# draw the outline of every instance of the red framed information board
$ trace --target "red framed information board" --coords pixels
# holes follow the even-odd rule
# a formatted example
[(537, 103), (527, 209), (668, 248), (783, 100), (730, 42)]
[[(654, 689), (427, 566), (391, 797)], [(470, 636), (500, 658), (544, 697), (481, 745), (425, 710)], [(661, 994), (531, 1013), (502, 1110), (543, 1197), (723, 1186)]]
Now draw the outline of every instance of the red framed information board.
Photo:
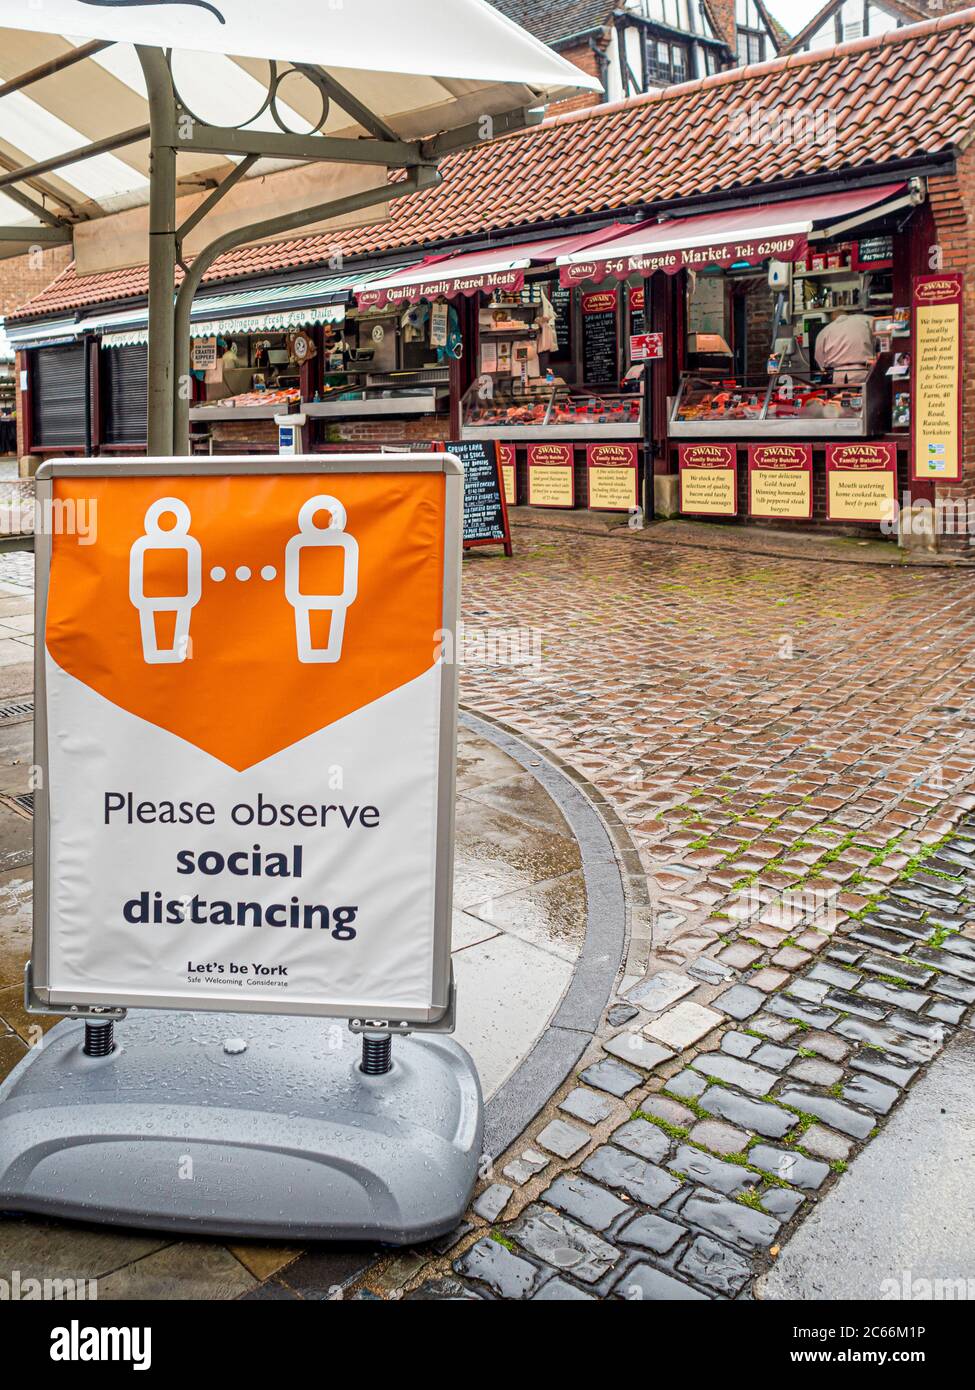
[(891, 520), (897, 513), (897, 459), (896, 444), (887, 442), (858, 442), (828, 445), (826, 452), (827, 490), (827, 516), (828, 520), (878, 523)]
[(639, 454), (636, 444), (607, 442), (587, 445), (587, 458), (588, 507), (593, 510), (633, 512), (639, 505)]
[(737, 450), (735, 445), (723, 443), (699, 443), (678, 446), (680, 508), (681, 514), (711, 516), (737, 516)]
[(575, 504), (574, 449), (572, 443), (552, 443), (530, 445), (527, 452), (528, 476), (528, 502), (530, 506), (562, 508), (573, 508)]
[(813, 515), (813, 497), (812, 480), (813, 454), (811, 444), (780, 443), (752, 444), (748, 448), (749, 515), (756, 518), (775, 519), (811, 519)]
[(917, 481), (957, 481), (961, 478), (962, 425), (963, 276), (957, 272), (915, 277), (913, 283), (912, 419), (911, 432), (911, 478)]
[(504, 499), (507, 507), (518, 505), (517, 504), (516, 444), (499, 441), (497, 448), (502, 479)]

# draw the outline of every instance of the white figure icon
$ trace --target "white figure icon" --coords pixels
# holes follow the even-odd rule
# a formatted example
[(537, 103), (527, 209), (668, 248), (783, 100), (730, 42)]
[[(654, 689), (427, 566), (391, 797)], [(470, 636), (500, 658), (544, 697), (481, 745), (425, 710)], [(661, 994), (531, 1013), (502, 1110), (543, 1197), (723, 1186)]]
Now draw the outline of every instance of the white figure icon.
[[(341, 657), (347, 611), (357, 598), (359, 553), (357, 540), (345, 533), (347, 515), (345, 507), (333, 496), (321, 495), (309, 499), (301, 508), (298, 519), (299, 533), (288, 542), (285, 555), (285, 594), (295, 611), (298, 658), (301, 663), (335, 663)], [(302, 553), (311, 548), (340, 548), (343, 553), (341, 592), (336, 594), (304, 593), (301, 579)], [(329, 612), (331, 616), (326, 647), (317, 647), (313, 644), (311, 618), (313, 612)], [(319, 512), (329, 512), (330, 519), (327, 527), (317, 527), (314, 520)]]
[[(156, 501), (147, 510), (144, 523), (146, 533), (134, 542), (130, 550), (129, 599), (139, 612), (144, 661), (148, 664), (172, 664), (185, 662), (189, 651), (191, 613), (202, 594), (202, 554), (199, 542), (189, 534), (191, 516), (188, 506), (179, 499), (168, 497)], [(182, 550), (186, 560), (186, 582), (184, 592), (159, 597), (145, 593), (145, 561), (147, 552)], [(156, 623), (159, 614), (175, 616), (172, 646), (160, 646)], [(160, 529), (160, 519), (167, 514), (175, 517), (175, 524), (168, 530)]]

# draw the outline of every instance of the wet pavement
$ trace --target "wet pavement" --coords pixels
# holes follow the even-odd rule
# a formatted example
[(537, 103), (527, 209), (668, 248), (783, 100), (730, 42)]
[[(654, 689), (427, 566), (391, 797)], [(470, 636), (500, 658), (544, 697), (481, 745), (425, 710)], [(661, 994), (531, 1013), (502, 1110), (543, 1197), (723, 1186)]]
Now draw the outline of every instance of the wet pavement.
[[(513, 561), (474, 555), (465, 566), (466, 620), (484, 632), (517, 624), (538, 660), (526, 667), (469, 666), (461, 686), (467, 703), (552, 751), (589, 784), (625, 825), (647, 897), (632, 904), (626, 960), (600, 1033), (578, 1068), (514, 1146), (496, 1159), (454, 1248), (419, 1265), (400, 1256), (378, 1266), (359, 1286), (378, 1297), (685, 1300), (748, 1297), (819, 1199), (837, 1190), (943, 1047), (970, 1024), (975, 991), (975, 795), (975, 614), (968, 571), (827, 560), (752, 554), (752, 537), (711, 549), (574, 530), (517, 526)], [(929, 1224), (928, 1264), (942, 1260), (934, 1225)], [(975, 1160), (968, 1153), (964, 1180), (975, 1180)]]
[[(464, 703), (551, 753), (612, 820), (629, 887), (627, 948), (612, 1002), (577, 1067), (515, 1144), (492, 1159), (464, 1227), (437, 1247), (385, 1256), (363, 1276), (361, 1252), (331, 1252), (246, 1267), (265, 1297), (539, 1298), (543, 1300), (747, 1298), (808, 1213), (843, 1184), (938, 1055), (970, 1022), (975, 993), (975, 794), (975, 610), (968, 571), (842, 563), (517, 527), (513, 560), (475, 551), (465, 562), (466, 641), (474, 654), (461, 673)], [(564, 899), (577, 872), (546, 814), (522, 816), (529, 849), (509, 822), (523, 811), (524, 771), (493, 764), (495, 749), (462, 773), (460, 863), (468, 879), (458, 899), (458, 972), (479, 961), (533, 949), (570, 974), (573, 916)], [(461, 995), (461, 1028), (495, 1046), (509, 1027), (504, 988), (483, 1008), (475, 986)], [(171, 1242), (150, 1254), (170, 1276)], [(540, 914), (550, 922), (546, 947), (536, 939)], [(533, 863), (534, 845), (544, 846), (545, 868)]]
[[(475, 1058), (486, 1099), (493, 1095), (530, 1051), (565, 994), (585, 933), (586, 895), (578, 847), (555, 803), (523, 767), (481, 735), (459, 730), (453, 959), (459, 998), (464, 1001), (455, 1037)], [(13, 552), (0, 555), (0, 948), (0, 1081), (16, 1065), (37, 1033), (57, 1020), (28, 1017), (23, 1008), (23, 970), (30, 951), (31, 895), (31, 822), (29, 802), (15, 800), (28, 792), (32, 753), (32, 555)], [(76, 1226), (72, 1224), (15, 1218), (0, 1223), (2, 1264), (36, 1278), (97, 1278), (101, 1297), (233, 1298), (246, 1294), (302, 1252), (261, 1243), (233, 1245)], [(331, 1288), (347, 1266), (359, 1270), (365, 1262), (362, 1252), (331, 1253), (318, 1270), (313, 1263), (303, 1271), (311, 1286)]]

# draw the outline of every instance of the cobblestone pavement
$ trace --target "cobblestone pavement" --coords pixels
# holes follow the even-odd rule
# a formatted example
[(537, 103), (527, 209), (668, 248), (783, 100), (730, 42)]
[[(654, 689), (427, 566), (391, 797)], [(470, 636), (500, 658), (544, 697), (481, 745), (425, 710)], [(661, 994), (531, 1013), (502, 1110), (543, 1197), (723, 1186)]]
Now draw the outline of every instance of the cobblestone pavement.
[[(626, 964), (601, 1037), (525, 1136), (493, 1164), (465, 1224), (437, 1255), (411, 1251), (376, 1266), (354, 1297), (683, 1300), (747, 1297), (794, 1227), (875, 1133), (975, 1002), (975, 795), (975, 683), (973, 582), (966, 573), (879, 569), (654, 547), (537, 531), (518, 531), (514, 560), (475, 556), (464, 565), (467, 650), (485, 664), (465, 666), (465, 702), (543, 744), (593, 783), (626, 822), (649, 897), (635, 917)], [(506, 640), (513, 651), (541, 654), (535, 666), (490, 665), (490, 655)]]
[[(975, 624), (969, 574), (797, 561), (517, 529), (514, 560), (477, 553), (465, 562), (465, 703), (542, 745), (592, 783), (630, 830), (629, 871), (647, 891), (631, 903), (627, 958), (598, 1040), (519, 1142), (494, 1158), (463, 1228), (436, 1248), (390, 1254), (354, 1284), (354, 1298), (681, 1299), (751, 1297), (755, 1277), (880, 1126), (953, 1031), (969, 1022), (975, 994), (975, 938), (969, 901), (975, 888), (975, 664), (970, 650)], [(9, 633), (10, 692), (20, 666), (17, 626)], [(294, 1265), (276, 1269), (283, 1297)], [(197, 1258), (205, 1278), (209, 1246), (200, 1243)], [(9, 792), (18, 788), (22, 767), (10, 768)], [(247, 1272), (259, 1281), (272, 1272), (266, 1263)], [(492, 664), (507, 651), (524, 664)], [(322, 1297), (312, 1270), (307, 1297)]]

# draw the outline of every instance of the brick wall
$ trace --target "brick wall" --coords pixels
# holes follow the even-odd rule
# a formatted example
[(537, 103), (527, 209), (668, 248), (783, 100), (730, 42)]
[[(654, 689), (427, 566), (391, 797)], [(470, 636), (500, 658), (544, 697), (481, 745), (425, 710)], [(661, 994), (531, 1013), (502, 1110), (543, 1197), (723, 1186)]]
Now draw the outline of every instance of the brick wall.
[[(347, 445), (373, 447), (449, 439), (450, 435), (449, 416), (421, 416), (412, 417), (351, 418), (347, 420), (312, 421), (314, 447)], [(215, 452), (228, 453), (277, 452), (277, 427), (272, 420), (243, 420), (239, 421), (216, 421), (209, 427)]]
[[(603, 71), (596, 53), (587, 40), (584, 39), (577, 43), (559, 48), (560, 55), (589, 75), (603, 82)], [(601, 103), (605, 99), (601, 93), (590, 93), (586, 92), (550, 107), (550, 113), (562, 113), (590, 107)], [(608, 33), (606, 39), (599, 41), (604, 49), (609, 44)]]
[(24, 416), (27, 398), (26, 394), (20, 390), (21, 373), (27, 369), (27, 354), (19, 351), (15, 354), (15, 375), (17, 411), (16, 418), (16, 449), (18, 459), (23, 458), (27, 451), (25, 435)]
[(766, 377), (768, 357), (772, 345), (771, 338), (775, 296), (768, 283), (767, 275), (763, 274), (747, 281), (745, 293), (746, 349), (746, 370), (749, 376)]
[(70, 246), (56, 247), (22, 256), (0, 261), (0, 315), (4, 315), (19, 307), (47, 287), (73, 259)]
[(737, 30), (735, 14), (735, 0), (707, 0), (707, 7), (712, 19), (716, 32), (717, 37), (723, 40), (735, 54), (736, 51), (736, 40)]
[(382, 417), (374, 419), (352, 418), (347, 420), (322, 422), (320, 443), (325, 444), (364, 444), (373, 445), (421, 442), (448, 439), (450, 435), (450, 421), (447, 415), (433, 416), (422, 416), (398, 418)]
[[(928, 259), (924, 269), (961, 272), (964, 277), (962, 366), (962, 477), (959, 483), (936, 485), (936, 500), (975, 515), (975, 385), (971, 369), (975, 361), (975, 148), (970, 148), (959, 159), (955, 175), (929, 179), (929, 193), (940, 265), (937, 259)], [(970, 538), (963, 522), (958, 523), (953, 534), (939, 536), (939, 550), (968, 551)]]

